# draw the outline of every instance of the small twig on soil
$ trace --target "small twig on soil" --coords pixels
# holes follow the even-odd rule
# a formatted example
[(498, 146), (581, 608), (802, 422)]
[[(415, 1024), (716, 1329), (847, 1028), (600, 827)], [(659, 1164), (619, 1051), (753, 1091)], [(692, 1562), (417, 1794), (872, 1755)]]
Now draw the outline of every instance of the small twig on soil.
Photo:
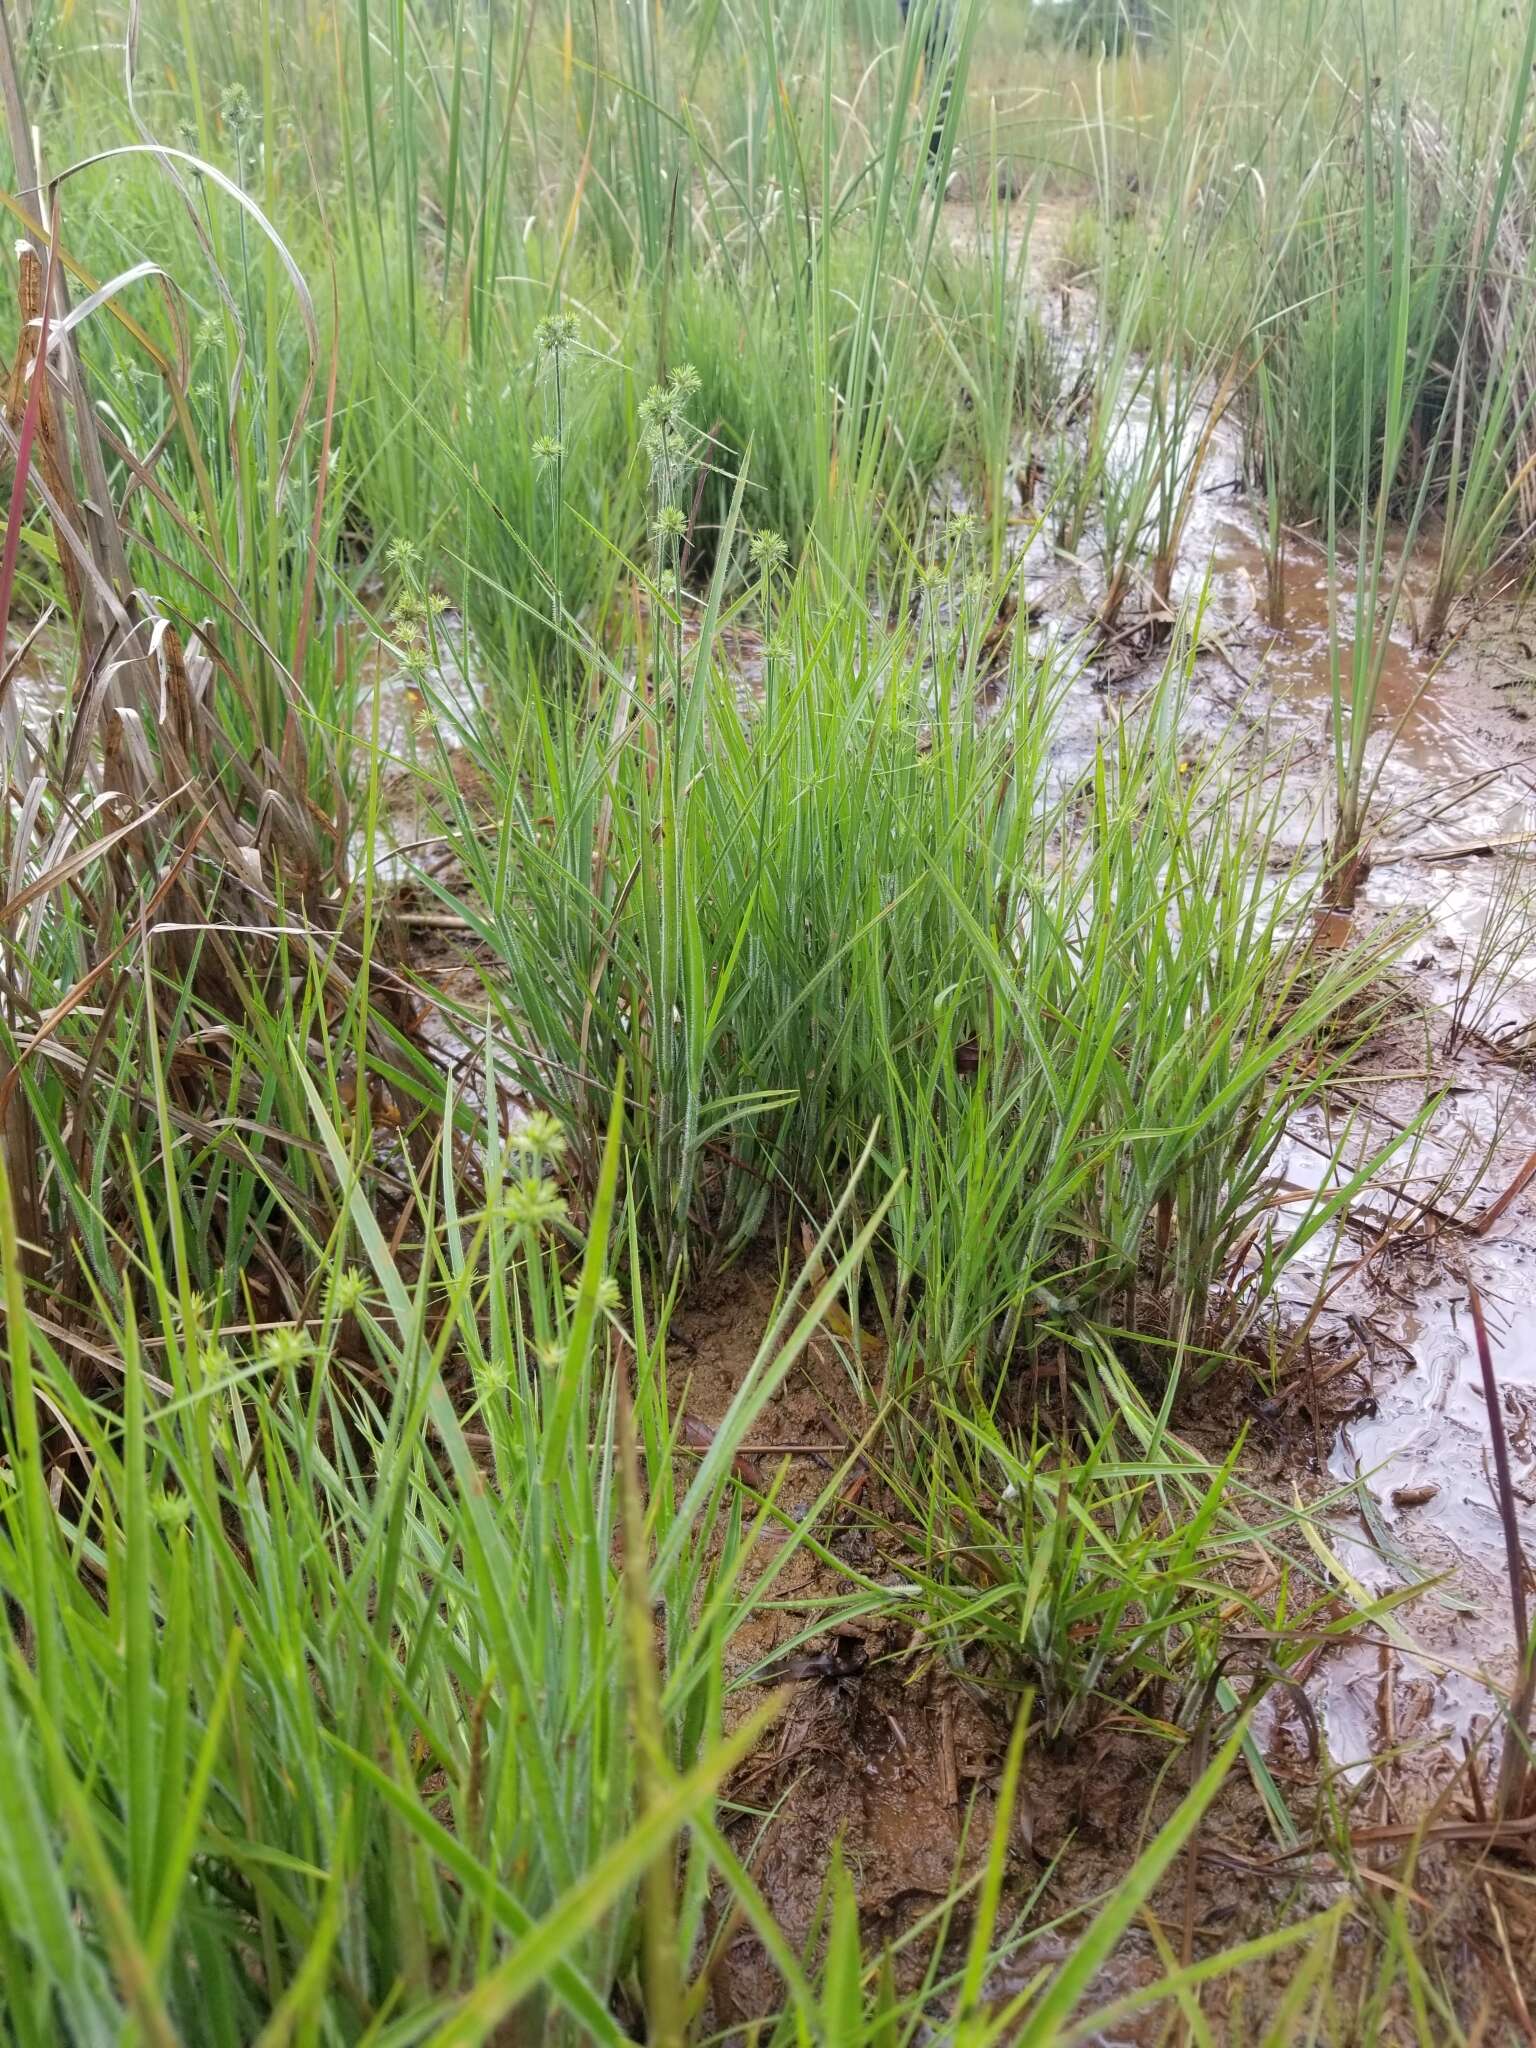
[(1520, 1973), (1515, 1962), (1504, 1917), (1495, 1897), (1491, 1883), (1485, 1880), (1484, 1889), (1502, 1953), (1506, 1983), (1516, 2015), (1528, 2042), (1536, 2048), (1536, 2028), (1520, 1983)]
[(1463, 1734), (1462, 1741), (1465, 1775), (1469, 1786), (1475, 1816), (1480, 1821), (1487, 1821), (1488, 1815), (1482, 1788), (1480, 1767), (1476, 1750), (1468, 1737)]
[(1470, 1235), (1484, 1236), (1522, 1193), (1536, 1175), (1536, 1151), (1532, 1151), (1507, 1188), (1468, 1225)]
[[(846, 1454), (847, 1447), (826, 1443), (802, 1442), (754, 1442), (742, 1444), (737, 1456), (795, 1455), (840, 1457)], [(676, 1446), (679, 1452), (703, 1456), (709, 1447), (684, 1441)]]
[(1377, 1768), (1377, 1788), (1380, 1800), (1380, 1819), (1388, 1823), (1396, 1816), (1391, 1786), (1391, 1774), (1397, 1746), (1397, 1734), (1395, 1708), (1395, 1688), (1396, 1678), (1392, 1647), (1384, 1640), (1378, 1647), (1379, 1684), (1378, 1697), (1383, 1740), (1381, 1758)]

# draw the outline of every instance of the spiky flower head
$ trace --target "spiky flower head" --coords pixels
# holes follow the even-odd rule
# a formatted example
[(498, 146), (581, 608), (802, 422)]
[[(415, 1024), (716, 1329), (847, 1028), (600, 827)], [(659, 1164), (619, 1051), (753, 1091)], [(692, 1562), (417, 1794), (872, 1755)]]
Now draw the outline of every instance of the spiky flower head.
[(639, 411), (642, 439), (650, 446), (685, 429), (687, 405), (700, 389), (700, 378), (693, 365), (684, 364), (674, 370), (666, 384), (655, 386), (640, 404)]
[(192, 1503), (186, 1494), (158, 1489), (151, 1494), (149, 1505), (152, 1517), (159, 1527), (168, 1534), (187, 1525), (191, 1517)]
[(535, 1111), (526, 1116), (513, 1134), (511, 1142), (514, 1150), (537, 1160), (552, 1161), (559, 1159), (565, 1153), (567, 1142), (565, 1133), (558, 1119), (545, 1112)]
[(544, 1177), (528, 1175), (512, 1183), (506, 1191), (505, 1203), (508, 1220), (515, 1226), (541, 1230), (565, 1220), (567, 1205), (554, 1182)]
[(355, 1313), (366, 1297), (367, 1285), (363, 1274), (355, 1267), (348, 1266), (334, 1277), (332, 1292), (336, 1312), (343, 1315)]
[(256, 117), (251, 97), (244, 84), (237, 81), (226, 87), (221, 96), (219, 110), (222, 123), (237, 139), (253, 124)]
[[(621, 1296), (617, 1280), (612, 1275), (604, 1275), (596, 1282), (595, 1305), (599, 1313), (612, 1314), (619, 1309)], [(567, 1282), (565, 1291), (567, 1300), (573, 1308), (579, 1300), (582, 1286), (580, 1281)]]
[(749, 543), (748, 554), (752, 566), (764, 577), (770, 577), (783, 568), (788, 558), (787, 544), (779, 533), (770, 529), (761, 529), (754, 533)]
[(221, 1380), (234, 1370), (234, 1361), (226, 1346), (222, 1342), (214, 1341), (203, 1346), (199, 1355), (199, 1370), (204, 1378), (210, 1380)]
[(545, 317), (538, 322), (534, 330), (535, 349), (539, 355), (552, 357), (558, 362), (575, 350), (580, 343), (580, 327), (575, 317), (567, 314), (554, 314)]
[(309, 1357), (311, 1349), (310, 1340), (305, 1332), (293, 1326), (284, 1326), (268, 1332), (262, 1345), (267, 1362), (278, 1370), (294, 1370)]
[(475, 1368), (476, 1381), (482, 1393), (488, 1395), (507, 1392), (512, 1385), (514, 1376), (510, 1365), (500, 1358), (485, 1360)]

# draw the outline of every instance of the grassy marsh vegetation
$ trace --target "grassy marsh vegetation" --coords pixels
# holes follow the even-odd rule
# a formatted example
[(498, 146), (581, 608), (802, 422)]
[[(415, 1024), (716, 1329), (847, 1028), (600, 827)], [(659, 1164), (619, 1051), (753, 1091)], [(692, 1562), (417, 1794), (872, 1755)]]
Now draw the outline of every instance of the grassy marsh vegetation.
[[(18, 2043), (1059, 2042), (1155, 2023), (1173, 2038), (1332, 2042), (1489, 2038), (1464, 1958), (1416, 1887), (1423, 1839), (1363, 1840), (1350, 1779), (1271, 1770), (1256, 1716), (1295, 1699), (1330, 1643), (1398, 1623), (1333, 1554), (1317, 1501), (1246, 1461), (1240, 1389), (1275, 1390), (1298, 1355), (1294, 1288), (1403, 1138), (1347, 1132), (1311, 1191), (1276, 1185), (1287, 1130), (1331, 1101), (1388, 1014), (1400, 926), (1317, 947), (1318, 912), (1354, 905), (1381, 771), (1377, 695), (1414, 542), (1431, 536), (1436, 573), (1413, 631), (1437, 648), (1492, 580), (1524, 571), (1536, 452), (1530, 90), (1536, 11), (1491, 6), (912, 7), (629, 3), (555, 13), (511, 0), (75, 3), (5, 11), (12, 273), (0, 677), (8, 776), (0, 929), (0, 1592), (0, 2033)], [(905, 1678), (946, 1688), (954, 1876), (893, 1931), (839, 1850), (790, 1931), (763, 1875), (783, 1813), (750, 1769), (791, 1707), (771, 1685), (831, 1630), (859, 1630)], [(1281, 626), (1299, 527), (1325, 550), (1332, 626), (1327, 851), (1287, 832), (1288, 785), (1241, 727), (1189, 736), (1206, 616), (1175, 592), (1216, 429), (1234, 432), (1262, 522), (1266, 617)], [(1068, 1843), (1032, 1848), (1041, 1772), (1130, 1740), (1147, 1790), (1111, 1881), (1073, 1887)], [(692, 1413), (691, 1292), (747, 1257), (774, 1263), (782, 1286), (718, 1417)], [(1259, 1817), (1263, 1906), (1194, 1928), (1201, 1860), (1235, 1796)], [(1141, 663), (1137, 709), (1073, 745), (1064, 711), (1090, 662), (1130, 645)], [(1027, 563), (1066, 551), (1090, 600), (1081, 634), (1033, 632)], [(815, 1460), (762, 1434), (782, 1390), (809, 1373), (821, 1392)], [(1526, 1773), (1506, 1766), (1479, 1847), (1526, 1839)], [(732, 2005), (730, 1953), (747, 1943), (776, 1986), (761, 2011)], [(955, 1777), (954, 1701), (988, 1718), (996, 1752)], [(1189, 1422), (1227, 1388), (1224, 1440)]]

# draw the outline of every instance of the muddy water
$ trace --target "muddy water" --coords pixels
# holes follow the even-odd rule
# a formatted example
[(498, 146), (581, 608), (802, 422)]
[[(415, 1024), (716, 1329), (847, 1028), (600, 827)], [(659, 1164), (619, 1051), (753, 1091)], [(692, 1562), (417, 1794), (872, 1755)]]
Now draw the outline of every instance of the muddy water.
[[(1365, 1219), (1330, 1271), (1293, 1275), (1299, 1309), (1310, 1280), (1335, 1288), (1323, 1329), (1350, 1330), (1362, 1353), (1356, 1414), (1329, 1427), (1323, 1480), (1352, 1494), (1327, 1521), (1340, 1576), (1376, 1595), (1397, 1594), (1417, 1576), (1439, 1582), (1396, 1612), (1389, 1648), (1376, 1630), (1322, 1660), (1310, 1688), (1336, 1766), (1358, 1766), (1401, 1743), (1427, 1781), (1497, 1727), (1497, 1693), (1510, 1685), (1515, 1663), (1506, 1544), (1492, 1473), (1490, 1423), (1467, 1303), (1474, 1284), (1486, 1303), (1523, 1551), (1536, 1559), (1536, 1186), (1515, 1198), (1486, 1233), (1467, 1229), (1506, 1192), (1536, 1148), (1536, 1072), (1520, 1055), (1536, 1016), (1536, 756), (1531, 735), (1527, 658), (1510, 608), (1488, 599), (1438, 659), (1414, 648), (1410, 628), (1434, 570), (1428, 545), (1409, 563), (1401, 617), (1388, 638), (1368, 765), (1377, 774), (1371, 862), (1354, 924), (1409, 914), (1422, 922), (1405, 961), (1404, 1020), (1376, 1045), (1356, 1096), (1331, 1127), (1298, 1128), (1277, 1165), (1292, 1184), (1316, 1185), (1348, 1114), (1359, 1116), (1356, 1150), (1422, 1118), (1423, 1127), (1358, 1204)], [(1251, 682), (1275, 745), (1292, 748), (1291, 785), (1313, 799), (1298, 814), (1320, 849), (1325, 833), (1335, 655), (1347, 665), (1354, 617), (1347, 571), (1334, 597), (1323, 553), (1304, 539), (1290, 543), (1284, 624), (1263, 622), (1264, 564), (1256, 522), (1223, 468), (1221, 435), (1174, 586), (1185, 605), (1199, 604), (1220, 645), (1198, 668)], [(1438, 1211), (1375, 1259), (1363, 1257), (1383, 1217), (1405, 1223), (1424, 1202)]]
[[(1350, 1156), (1419, 1127), (1334, 1240), (1288, 1276), (1296, 1316), (1326, 1287), (1319, 1334), (1360, 1358), (1342, 1396), (1317, 1422), (1315, 1487), (1340, 1494), (1326, 1527), (1342, 1590), (1394, 1596), (1416, 1581), (1438, 1582), (1320, 1662), (1308, 1687), (1336, 1766), (1358, 1767), (1398, 1745), (1426, 1788), (1493, 1728), (1516, 1663), (1505, 1535), (1493, 1481), (1489, 1413), (1471, 1330), (1469, 1287), (1486, 1305), (1524, 1554), (1536, 1559), (1536, 1180), (1483, 1232), (1466, 1228), (1502, 1197), (1536, 1150), (1536, 670), (1513, 604), (1487, 595), (1454, 621), (1450, 646), (1433, 658), (1413, 643), (1436, 570), (1432, 534), (1408, 558), (1398, 610), (1386, 640), (1366, 772), (1374, 777), (1371, 858), (1352, 929), (1407, 915), (1419, 921), (1403, 972), (1403, 1020), (1376, 1044), (1354, 1100), (1293, 1130), (1275, 1169), (1294, 1188), (1317, 1187), (1351, 1114)], [(1347, 677), (1356, 629), (1354, 576), (1305, 534), (1288, 534), (1283, 620), (1267, 623), (1262, 511), (1247, 496), (1236, 421), (1219, 419), (1202, 447), (1170, 599), (1202, 635), (1185, 725), (1196, 742), (1246, 728), (1267, 759), (1285, 759), (1290, 849), (1322, 853), (1327, 841), (1335, 676)], [(1054, 554), (1045, 518), (1021, 520), (1016, 535), (1034, 652), (1070, 674), (1058, 743), (1066, 773), (1089, 756), (1102, 720), (1126, 714), (1154, 669), (1106, 660), (1092, 629), (1102, 590), (1092, 531), (1069, 563)], [(1094, 308), (1048, 271), (1058, 232), (1035, 270), (1037, 301), (1070, 369), (1088, 359)], [(1153, 421), (1136, 397), (1116, 426), (1111, 462), (1132, 467)], [(957, 211), (950, 230), (958, 248), (975, 235)], [(1403, 1233), (1382, 1249), (1382, 1222)]]

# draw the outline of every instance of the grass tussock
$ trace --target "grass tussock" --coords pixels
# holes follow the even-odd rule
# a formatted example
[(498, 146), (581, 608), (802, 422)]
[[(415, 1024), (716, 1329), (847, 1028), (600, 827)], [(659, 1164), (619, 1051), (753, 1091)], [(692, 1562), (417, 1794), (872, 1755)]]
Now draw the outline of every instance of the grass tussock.
[[(1325, 1477), (1259, 1476), (1234, 1413), (1256, 1367), (1309, 1349), (1353, 1208), (1413, 1130), (1352, 1123), (1309, 1188), (1281, 1182), (1288, 1134), (1330, 1112), (1387, 1017), (1400, 925), (1319, 944), (1365, 871), (1382, 767), (1377, 702), (1393, 627), (1436, 649), (1529, 540), (1535, 388), (1527, 151), (1536, 13), (1432, 15), (1120, 6), (816, 8), (243, 7), (166, 3), (12, 14), (0, 37), (16, 265), (7, 274), (0, 708), (8, 780), (0, 887), (0, 2035), (42, 2043), (1063, 2043), (1150, 2021), (1202, 2040), (1481, 2039), (1412, 1840), (1389, 1874), (1305, 1692), (1323, 1657), (1353, 1639), (1398, 1643), (1414, 1577), (1374, 1597), (1337, 1552)], [(828, 1629), (851, 1630), (937, 1710), (953, 1878), (898, 1928), (870, 1909), (854, 1851), (837, 1846), (792, 1937), (772, 1884), (794, 1798), (757, 1789), (802, 1743), (781, 1677)], [(1328, 851), (1296, 833), (1293, 788), (1256, 722), (1195, 714), (1214, 646), (1190, 541), (1223, 436), (1254, 491), (1269, 625), (1282, 628), (1298, 525), (1322, 544), (1329, 600)], [(699, 1420), (692, 1291), (750, 1253), (782, 1278), (713, 1419)], [(1135, 1788), (1137, 1820), (1085, 1877), (1081, 1813), (1038, 1854), (1032, 1800), (1089, 1745)], [(1512, 1726), (1495, 1796), (1479, 1842), (1523, 1839), (1528, 1773)], [(1196, 1913), (1217, 1865), (1252, 1878), (1264, 1911)], [(1508, 889), (1477, 959), (1516, 961), (1526, 892)], [(954, 1761), (955, 1699), (990, 1731), (986, 1766)], [(772, 1436), (788, 1390), (810, 1387), (817, 1440)], [(1043, 562), (1076, 578), (1079, 616), (1045, 622)], [(728, 1989), (744, 1946), (775, 1988), (751, 2014)], [(1085, 678), (1131, 648), (1138, 688), (1096, 700)], [(1295, 1713), (1306, 1766), (1275, 1769), (1265, 1726)]]

